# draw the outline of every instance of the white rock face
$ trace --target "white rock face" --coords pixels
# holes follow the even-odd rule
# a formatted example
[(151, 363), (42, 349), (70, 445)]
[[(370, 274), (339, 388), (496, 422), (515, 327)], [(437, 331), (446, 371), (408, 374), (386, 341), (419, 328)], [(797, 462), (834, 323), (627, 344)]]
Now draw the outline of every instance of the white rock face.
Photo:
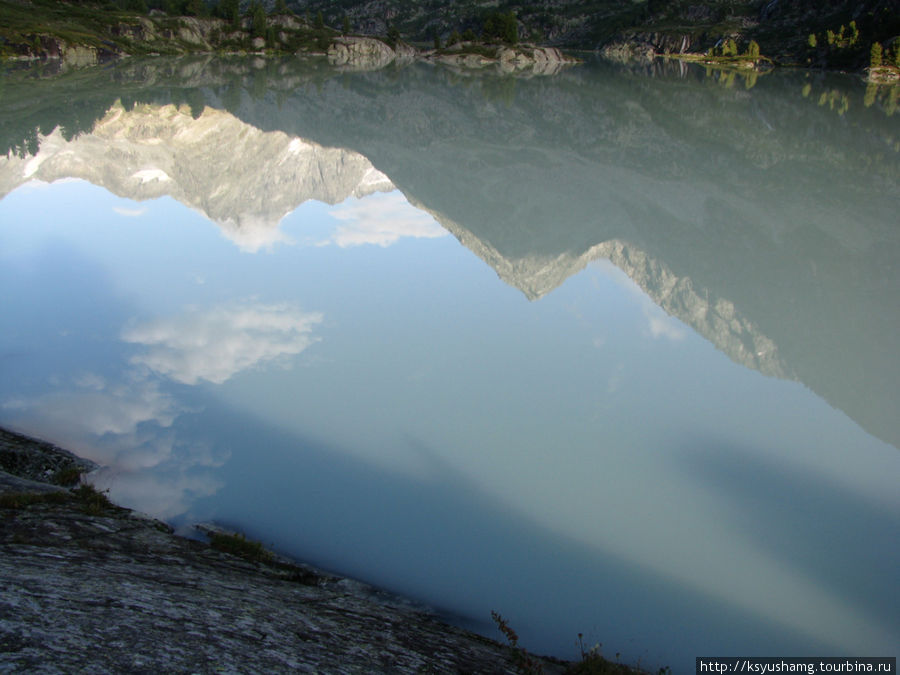
[(532, 45), (520, 45), (514, 48), (505, 46), (497, 48), (496, 57), (491, 58), (475, 53), (468, 53), (464, 50), (472, 43), (462, 43), (450, 49), (459, 49), (458, 54), (452, 51), (443, 53), (431, 52), (425, 57), (432, 61), (462, 68), (483, 68), (494, 64), (501, 72), (523, 75), (551, 75), (557, 73), (565, 66), (577, 62), (566, 56), (559, 50), (551, 47), (540, 47)]
[(224, 234), (246, 250), (256, 250), (281, 239), (277, 223), (302, 203), (311, 199), (335, 205), (350, 196), (360, 197), (377, 192), (394, 190), (392, 182), (363, 156), (350, 150), (326, 147), (278, 132), (262, 132), (226, 112), (208, 108), (195, 120), (188, 107), (139, 105), (128, 112), (118, 103), (97, 123), (93, 132), (66, 142), (59, 130), (40, 138), (40, 149), (35, 156), (20, 158), (16, 156), (0, 157), (0, 198), (29, 180), (38, 179), (49, 183), (64, 178), (80, 178), (107, 189), (117, 195), (139, 201), (168, 195), (200, 212), (222, 228)]
[(382, 68), (397, 59), (397, 53), (382, 41), (373, 38), (355, 37), (341, 37), (335, 39), (329, 47), (327, 53), (329, 61), (332, 65), (347, 67), (354, 69), (366, 70)]

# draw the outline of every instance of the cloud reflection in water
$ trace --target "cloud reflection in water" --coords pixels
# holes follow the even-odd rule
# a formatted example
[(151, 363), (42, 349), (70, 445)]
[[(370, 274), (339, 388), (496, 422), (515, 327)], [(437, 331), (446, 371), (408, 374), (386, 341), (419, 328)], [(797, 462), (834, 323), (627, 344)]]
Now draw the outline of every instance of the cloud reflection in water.
[(132, 364), (141, 365), (181, 383), (193, 385), (202, 380), (221, 385), (238, 372), (283, 356), (297, 355), (319, 339), (311, 336), (311, 330), (323, 319), (320, 313), (305, 313), (285, 304), (273, 305), (245, 305), (190, 312), (177, 317), (163, 318), (137, 324), (123, 331), (123, 341), (148, 346), (147, 351), (132, 358)]

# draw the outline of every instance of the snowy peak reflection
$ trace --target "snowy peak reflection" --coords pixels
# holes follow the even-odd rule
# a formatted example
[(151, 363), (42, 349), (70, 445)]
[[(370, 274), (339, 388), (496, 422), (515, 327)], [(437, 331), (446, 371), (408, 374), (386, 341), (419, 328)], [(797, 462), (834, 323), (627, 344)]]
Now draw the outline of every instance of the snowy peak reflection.
[(141, 104), (127, 111), (119, 101), (95, 125), (93, 131), (68, 141), (60, 128), (40, 138), (36, 155), (22, 157), (11, 155), (0, 163), (0, 194), (5, 194), (28, 180), (37, 179), (48, 182), (66, 178), (80, 178), (107, 189), (117, 195), (138, 201), (168, 196), (199, 211), (218, 225), (226, 236), (244, 250), (253, 251), (287, 239), (277, 227), (282, 218), (308, 199), (337, 205), (350, 197), (363, 197), (378, 192), (395, 190), (390, 180), (361, 155), (348, 150), (326, 147), (280, 132), (264, 132), (245, 123), (225, 111), (206, 108), (195, 118), (188, 106)]

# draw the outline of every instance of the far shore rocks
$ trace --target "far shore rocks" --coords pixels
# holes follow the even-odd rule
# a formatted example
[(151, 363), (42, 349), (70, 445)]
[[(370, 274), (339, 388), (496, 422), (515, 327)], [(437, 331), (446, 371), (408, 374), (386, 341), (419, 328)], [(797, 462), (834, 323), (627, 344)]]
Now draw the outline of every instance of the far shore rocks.
[(350, 70), (376, 70), (392, 64), (404, 64), (419, 59), (452, 67), (480, 69), (495, 65), (501, 72), (541, 75), (554, 74), (567, 65), (577, 63), (576, 59), (566, 56), (557, 48), (524, 44), (513, 47), (502, 45), (487, 45), (465, 42), (440, 50), (420, 51), (403, 42), (397, 42), (393, 47), (378, 38), (343, 36), (334, 39), (328, 49), (327, 54), (330, 64)]

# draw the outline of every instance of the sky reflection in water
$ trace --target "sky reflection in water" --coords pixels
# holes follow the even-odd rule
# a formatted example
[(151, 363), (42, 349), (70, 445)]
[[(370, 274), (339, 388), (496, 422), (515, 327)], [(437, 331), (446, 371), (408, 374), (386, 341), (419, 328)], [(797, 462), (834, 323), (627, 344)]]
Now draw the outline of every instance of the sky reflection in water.
[[(235, 228), (165, 196), (135, 202), (79, 180), (26, 183), (0, 201), (0, 279), (5, 327), (0, 345), (0, 422), (63, 443), (106, 466), (96, 478), (117, 500), (181, 524), (212, 518), (239, 527), (285, 551), (411, 595), (489, 633), (485, 620), (493, 608), (508, 616), (529, 648), (572, 657), (577, 632), (626, 658), (686, 670), (699, 654), (882, 654), (897, 646), (898, 452), (800, 383), (739, 364), (737, 347), (722, 346), (662, 309), (618, 267), (599, 254), (556, 289), (533, 302), (472, 253), (465, 234), (449, 235), (426, 211), (411, 206), (385, 175), (360, 166), (351, 183), (375, 186), (332, 205), (309, 200), (274, 223)], [(757, 328), (727, 306), (719, 312), (747, 333)], [(285, 135), (289, 153), (328, 153)], [(169, 173), (131, 175), (147, 190)]]

